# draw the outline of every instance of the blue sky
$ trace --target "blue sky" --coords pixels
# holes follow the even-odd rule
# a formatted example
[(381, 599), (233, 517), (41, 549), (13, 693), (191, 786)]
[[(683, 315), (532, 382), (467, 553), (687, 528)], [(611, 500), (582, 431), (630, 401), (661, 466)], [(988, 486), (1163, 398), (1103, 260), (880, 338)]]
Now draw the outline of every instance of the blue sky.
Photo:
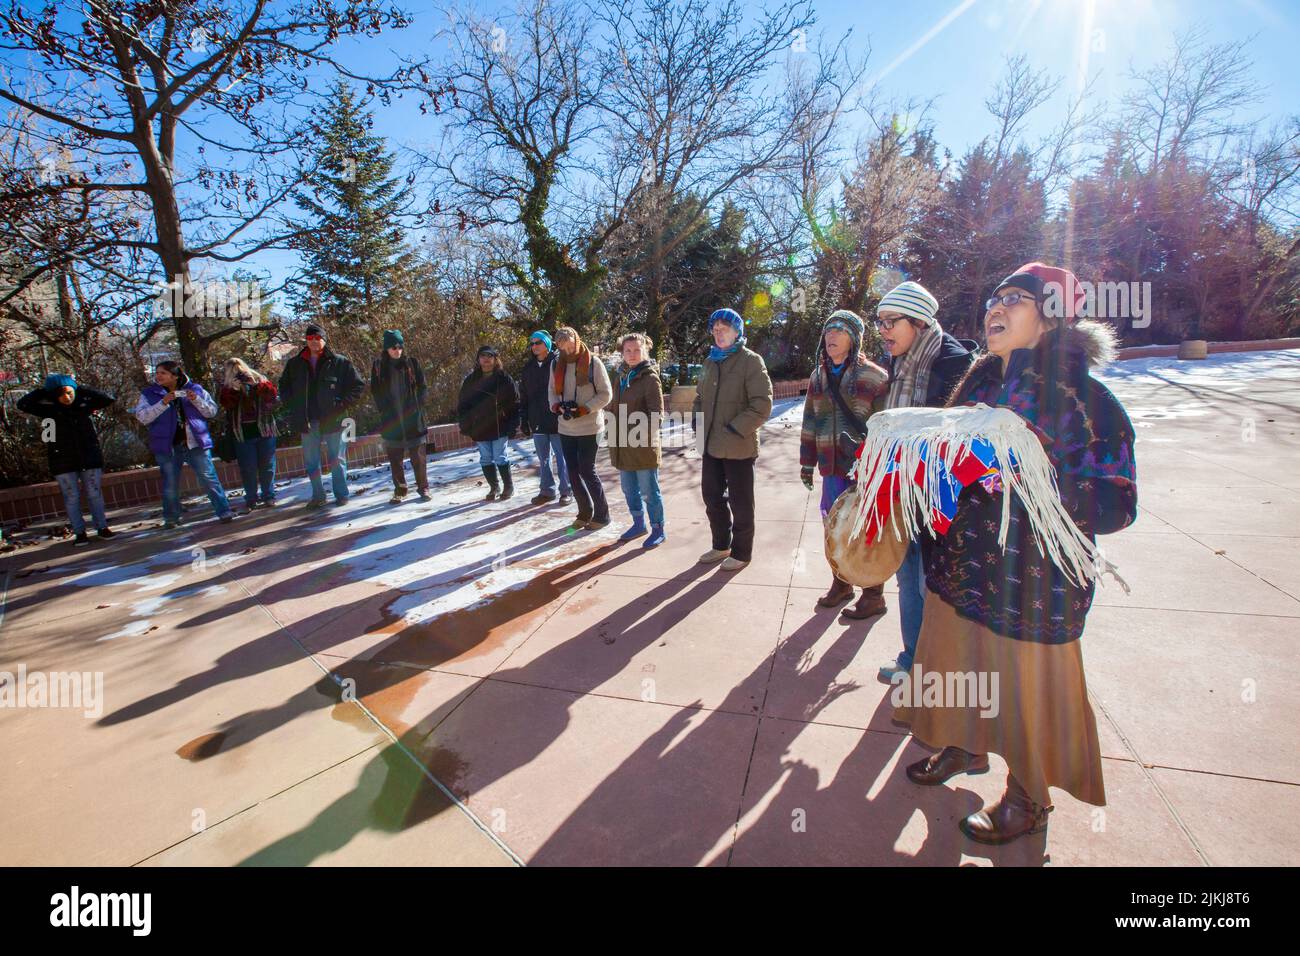
[[(1026, 131), (1031, 138), (1047, 132), (1059, 119), (1058, 112), (1083, 75), (1099, 74), (1094, 97), (1114, 106), (1129, 86), (1128, 71), (1148, 67), (1167, 55), (1175, 33), (1199, 25), (1211, 41), (1248, 40), (1256, 78), (1266, 91), (1253, 113), (1275, 122), (1300, 109), (1300, 82), (1294, 65), (1300, 45), (1300, 0), (909, 0), (813, 0), (819, 21), (807, 43), (815, 47), (819, 33), (837, 37), (851, 29), (854, 50), (872, 49), (868, 75), (879, 80), (881, 92), (888, 98), (935, 100), (929, 116), (939, 144), (958, 156), (992, 130), (984, 102), (1003, 72), (1007, 55), (1025, 53), (1031, 65), (1065, 78), (1055, 101), (1036, 115)], [(340, 48), (339, 57), (361, 71), (383, 72), (386, 55), (438, 54), (433, 36), (443, 21), (429, 0), (407, 0), (401, 5), (415, 16), (413, 27)], [(408, 97), (387, 108), (375, 103), (376, 132), (387, 137), (393, 149), (432, 142), (436, 119), (420, 113), (415, 99)], [(245, 265), (270, 272), (276, 282), (292, 269), (296, 260), (288, 253), (265, 253)], [(513, 4), (479, 3), (474, 8), (486, 15)]]
[[(1047, 133), (1055, 123), (1081, 76), (1097, 74), (1093, 97), (1115, 106), (1130, 85), (1129, 70), (1147, 68), (1167, 56), (1175, 34), (1197, 25), (1212, 42), (1247, 40), (1257, 80), (1267, 90), (1254, 112), (1275, 122), (1300, 109), (1300, 79), (1295, 68), (1296, 49), (1300, 49), (1300, 0), (1000, 0), (813, 0), (819, 23), (807, 39), (813, 48), (822, 33), (833, 39), (850, 30), (853, 50), (871, 49), (869, 77), (879, 80), (881, 92), (889, 98), (935, 100), (929, 116), (939, 143), (958, 156), (992, 131), (984, 102), (1005, 70), (1006, 56), (1025, 53), (1034, 69), (1045, 69), (1065, 79), (1055, 99), (1037, 114), (1026, 130), (1030, 138)], [(376, 111), (376, 130), (396, 145), (417, 146), (432, 139), (433, 120), (408, 99)], [(378, 43), (398, 53), (435, 52), (431, 38), (441, 18), (422, 3), (410, 3), (416, 22), (411, 29), (385, 36)], [(483, 14), (510, 9), (512, 4), (479, 3), (474, 8)], [(374, 40), (370, 42), (361, 63), (374, 57)]]

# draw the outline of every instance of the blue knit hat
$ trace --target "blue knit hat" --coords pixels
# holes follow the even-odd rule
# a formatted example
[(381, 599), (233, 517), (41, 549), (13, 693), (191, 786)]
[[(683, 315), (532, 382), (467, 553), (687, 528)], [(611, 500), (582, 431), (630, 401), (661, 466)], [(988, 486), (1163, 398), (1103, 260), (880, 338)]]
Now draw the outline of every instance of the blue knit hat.
[(47, 375), (44, 381), (44, 388), (51, 390), (59, 390), (66, 387), (76, 388), (76, 380), (71, 374), (57, 373)]
[(553, 342), (551, 336), (544, 330), (539, 330), (532, 333), (529, 340), (530, 344), (537, 341), (542, 342), (546, 347), (548, 351), (553, 350)]
[(711, 332), (714, 325), (720, 321), (725, 321), (736, 329), (738, 336), (744, 336), (744, 320), (740, 314), (734, 310), (729, 308), (724, 308), (717, 310), (710, 315), (708, 322), (708, 330)]
[(401, 330), (385, 330), (383, 333), (383, 347), (386, 349), (404, 347), (404, 338)]

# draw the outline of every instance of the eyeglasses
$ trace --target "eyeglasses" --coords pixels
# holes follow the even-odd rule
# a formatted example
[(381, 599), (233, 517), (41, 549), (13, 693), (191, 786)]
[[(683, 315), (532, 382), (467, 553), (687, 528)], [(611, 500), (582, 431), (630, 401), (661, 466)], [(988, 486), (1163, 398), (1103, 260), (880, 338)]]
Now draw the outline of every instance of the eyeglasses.
[(1023, 300), (1031, 302), (1036, 302), (1036, 297), (1027, 293), (1017, 291), (1013, 291), (1000, 296), (995, 295), (989, 298), (985, 304), (986, 312), (991, 310), (1000, 303), (1009, 308), (1016, 305)]
[(884, 331), (891, 331), (896, 324), (910, 321), (905, 317), (901, 317), (894, 319), (887, 319), (877, 318), (872, 321), (876, 329)]

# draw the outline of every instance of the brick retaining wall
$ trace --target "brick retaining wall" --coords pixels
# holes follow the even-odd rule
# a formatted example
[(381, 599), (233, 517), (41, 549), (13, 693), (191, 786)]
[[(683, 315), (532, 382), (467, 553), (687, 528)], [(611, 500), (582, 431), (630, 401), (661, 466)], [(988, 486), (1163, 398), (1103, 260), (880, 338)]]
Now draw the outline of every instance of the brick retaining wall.
[[(62, 497), (56, 481), (0, 490), (0, 523), (30, 522), (64, 516)], [(157, 466), (104, 474), (102, 488), (106, 505), (110, 509), (161, 501), (161, 479)], [(369, 467), (387, 462), (380, 436), (370, 434), (350, 444), (347, 455), (349, 468)], [(440, 424), (428, 429), (429, 440), (438, 452), (474, 446), (474, 442), (460, 434), (456, 424)], [(1209, 343), (1210, 353), (1300, 348), (1300, 338), (1258, 342)], [(300, 446), (277, 449), (277, 479), (305, 476)], [(1121, 359), (1176, 355), (1178, 346), (1141, 346), (1119, 350)], [(797, 397), (807, 392), (808, 379), (774, 382), (774, 399)], [(227, 489), (237, 489), (243, 486), (236, 463), (216, 462), (218, 475)], [(199, 488), (190, 468), (182, 471), (182, 495), (199, 494)]]

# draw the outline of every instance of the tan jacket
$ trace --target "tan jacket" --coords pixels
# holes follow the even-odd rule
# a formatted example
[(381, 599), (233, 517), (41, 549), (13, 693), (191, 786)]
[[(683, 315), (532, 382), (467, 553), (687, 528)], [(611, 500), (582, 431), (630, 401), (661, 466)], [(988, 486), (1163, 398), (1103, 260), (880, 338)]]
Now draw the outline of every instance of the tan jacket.
[(660, 422), (664, 408), (663, 389), (657, 365), (653, 362), (636, 375), (627, 389), (623, 390), (621, 381), (627, 370), (622, 364), (617, 370), (614, 385), (614, 399), (607, 408), (607, 435), (611, 464), (620, 471), (634, 471), (658, 468), (661, 462)]
[(744, 459), (757, 457), (759, 450), (759, 430), (771, 414), (773, 399), (773, 388), (763, 358), (742, 345), (735, 353), (720, 363), (706, 360), (698, 387), (694, 408), (696, 414), (703, 414), (698, 438), (704, 452), (715, 458)]
[(575, 383), (577, 363), (570, 363), (565, 369), (563, 395), (556, 395), (553, 378), (548, 381), (548, 400), (552, 409), (563, 400), (575, 401), (587, 409), (588, 414), (570, 419), (558, 418), (558, 433), (563, 436), (586, 436), (597, 435), (603, 427), (603, 408), (609, 403), (612, 393), (608, 373), (602, 361), (592, 352), (591, 357), (591, 382), (585, 377), (581, 383)]

